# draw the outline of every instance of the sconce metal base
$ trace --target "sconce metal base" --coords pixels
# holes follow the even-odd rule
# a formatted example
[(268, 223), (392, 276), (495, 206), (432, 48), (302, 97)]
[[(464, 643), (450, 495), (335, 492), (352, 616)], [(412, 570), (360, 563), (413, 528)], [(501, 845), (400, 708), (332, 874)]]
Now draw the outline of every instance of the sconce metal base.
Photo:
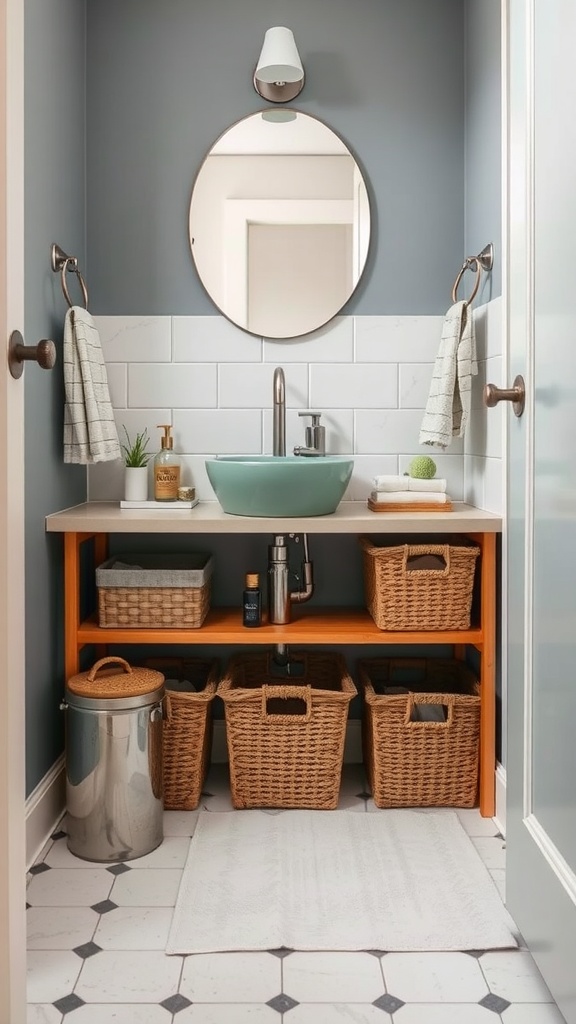
[(268, 83), (258, 80), (254, 73), (253, 82), (256, 91), (260, 96), (268, 101), (276, 103), (285, 103), (290, 101), (300, 94), (305, 84), (305, 75), (301, 80), (296, 82), (274, 83)]

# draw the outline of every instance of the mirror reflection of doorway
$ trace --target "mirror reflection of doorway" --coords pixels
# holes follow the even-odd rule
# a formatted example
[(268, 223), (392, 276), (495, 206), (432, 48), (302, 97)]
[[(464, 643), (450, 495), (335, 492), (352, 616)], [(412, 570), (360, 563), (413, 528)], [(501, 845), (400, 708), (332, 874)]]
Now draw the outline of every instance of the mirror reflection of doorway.
[(330, 319), (334, 310), (343, 307), (352, 289), (352, 225), (345, 224), (250, 224), (248, 228), (248, 281), (247, 302), (248, 316), (247, 329), (254, 334), (265, 335), (267, 326), (273, 322), (281, 325), (280, 332), (285, 338), (304, 334), (311, 322), (324, 323)]

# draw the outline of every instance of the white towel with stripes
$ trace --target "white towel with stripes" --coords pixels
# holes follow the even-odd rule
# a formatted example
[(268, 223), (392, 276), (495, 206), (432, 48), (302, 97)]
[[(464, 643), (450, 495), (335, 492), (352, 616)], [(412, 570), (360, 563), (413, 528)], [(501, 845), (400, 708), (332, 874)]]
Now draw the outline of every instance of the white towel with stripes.
[(419, 436), (419, 443), (442, 449), (448, 447), (454, 437), (464, 435), (470, 413), (472, 378), (478, 372), (475, 337), (472, 311), (465, 301), (459, 301), (451, 306), (445, 317), (439, 349), (436, 359), (428, 398)]
[(67, 311), (64, 327), (63, 352), (63, 367), (65, 395), (63, 451), (64, 462), (86, 464), (115, 460), (121, 458), (121, 451), (109, 393), (107, 374), (98, 331), (89, 312), (82, 307), (74, 306)]

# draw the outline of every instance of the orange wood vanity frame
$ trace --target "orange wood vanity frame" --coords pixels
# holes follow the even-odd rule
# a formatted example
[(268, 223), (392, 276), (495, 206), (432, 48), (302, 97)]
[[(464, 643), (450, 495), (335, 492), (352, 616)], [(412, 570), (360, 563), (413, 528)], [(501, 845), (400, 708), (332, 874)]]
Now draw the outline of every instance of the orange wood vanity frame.
[[(257, 642), (264, 644), (287, 643), (294, 644), (395, 645), (453, 645), (455, 657), (464, 657), (465, 645), (471, 645), (480, 652), (481, 719), (480, 724), (479, 806), (482, 816), (493, 816), (495, 812), (495, 759), (496, 579), (496, 532), (460, 531), (480, 546), (480, 623), (467, 630), (435, 632), (386, 632), (378, 629), (366, 610), (360, 608), (294, 609), (292, 622), (285, 625), (264, 625), (258, 629)], [(108, 534), (101, 532), (80, 532), (68, 531), (64, 534), (65, 644), (65, 675), (67, 679), (79, 671), (79, 654), (84, 645), (96, 645), (100, 657), (108, 644), (255, 644), (254, 631), (243, 628), (241, 608), (212, 608), (201, 629), (127, 629), (98, 627), (96, 616), (80, 621), (80, 548), (85, 541), (94, 539), (95, 565), (107, 559)]]

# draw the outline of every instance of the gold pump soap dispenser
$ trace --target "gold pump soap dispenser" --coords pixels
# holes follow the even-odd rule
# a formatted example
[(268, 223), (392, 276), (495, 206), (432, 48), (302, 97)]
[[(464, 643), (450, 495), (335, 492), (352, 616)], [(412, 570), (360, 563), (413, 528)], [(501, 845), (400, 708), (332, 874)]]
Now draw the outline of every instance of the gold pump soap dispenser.
[(159, 501), (177, 501), (181, 470), (179, 457), (173, 450), (173, 438), (171, 434), (172, 426), (170, 424), (157, 426), (165, 432), (161, 440), (161, 448), (154, 460), (154, 500)]

